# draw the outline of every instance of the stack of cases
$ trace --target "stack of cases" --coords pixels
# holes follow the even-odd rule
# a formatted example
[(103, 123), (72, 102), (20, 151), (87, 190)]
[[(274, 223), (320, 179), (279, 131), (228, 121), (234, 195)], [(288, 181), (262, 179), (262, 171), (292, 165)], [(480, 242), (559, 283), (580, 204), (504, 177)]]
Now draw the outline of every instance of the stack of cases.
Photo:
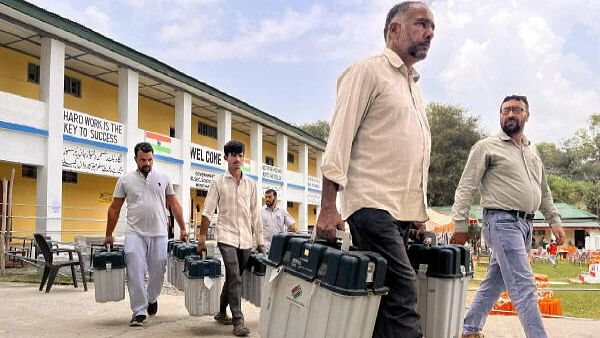
[(220, 301), (220, 296), (223, 286), (223, 281), (221, 277), (221, 263), (219, 259), (207, 257), (203, 259), (202, 256), (192, 255), (185, 258), (185, 274), (186, 278), (185, 287), (185, 305), (188, 312), (191, 316), (213, 315), (219, 311)]
[(248, 263), (242, 274), (242, 297), (254, 305), (260, 308), (262, 290), (265, 283), (266, 265), (263, 260), (266, 258), (263, 254), (252, 253), (249, 258)]
[(122, 249), (111, 251), (105, 249), (101, 249), (94, 252), (92, 260), (94, 271), (95, 293), (95, 300), (100, 303), (123, 300), (125, 296), (125, 262), (124, 253)]
[(359, 338), (372, 336), (381, 296), (387, 293), (387, 289), (384, 285), (386, 266), (386, 261), (376, 253), (356, 251), (343, 251), (324, 242), (313, 242), (307, 237), (285, 233), (273, 236), (271, 248), (266, 264), (266, 283), (262, 294), (259, 328), (262, 338), (330, 337)]
[(175, 245), (179, 245), (183, 243), (181, 240), (178, 240), (172, 239), (168, 241), (168, 245), (167, 249), (168, 253), (167, 266), (167, 280), (171, 285), (175, 286), (176, 276), (176, 263), (173, 254), (173, 252)]
[(172, 255), (175, 262), (174, 267), (174, 281), (173, 285), (180, 291), (184, 291), (185, 287), (186, 278), (184, 274), (185, 259), (187, 256), (196, 255), (197, 253), (197, 244), (189, 243), (181, 243), (173, 245), (173, 253)]
[(417, 310), (421, 317), (421, 325), (424, 336), (431, 338), (447, 338), (462, 337), (462, 326), (468, 283), (473, 275), (470, 250), (466, 247), (457, 245), (434, 246), (434, 247), (416, 244), (409, 247), (408, 254), (411, 264), (417, 273)]

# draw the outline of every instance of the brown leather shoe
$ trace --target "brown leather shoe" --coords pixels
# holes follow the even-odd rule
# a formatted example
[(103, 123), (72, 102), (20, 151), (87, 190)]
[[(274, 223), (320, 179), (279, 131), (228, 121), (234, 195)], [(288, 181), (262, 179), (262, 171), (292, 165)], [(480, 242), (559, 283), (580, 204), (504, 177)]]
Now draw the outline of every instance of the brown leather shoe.
[(226, 325), (232, 325), (232, 319), (229, 317), (224, 313), (218, 313), (214, 316), (214, 320), (221, 324)]
[(250, 334), (250, 330), (242, 323), (234, 325), (234, 326), (233, 332), (232, 330), (233, 335), (241, 337), (243, 336), (247, 336)]
[(463, 333), (462, 338), (484, 338), (484, 334), (481, 332), (476, 332), (478, 333), (472, 333), (464, 334)]

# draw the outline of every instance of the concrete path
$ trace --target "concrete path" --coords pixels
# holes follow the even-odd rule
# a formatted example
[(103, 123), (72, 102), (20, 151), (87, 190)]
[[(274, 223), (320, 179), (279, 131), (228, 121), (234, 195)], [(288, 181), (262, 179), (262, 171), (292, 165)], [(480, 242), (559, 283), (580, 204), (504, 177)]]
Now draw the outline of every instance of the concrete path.
[[(55, 285), (49, 294), (38, 292), (36, 284), (0, 283), (0, 337), (125, 337), (233, 337), (231, 333), (232, 327), (219, 325), (210, 317), (190, 317), (185, 309), (183, 293), (166, 287), (159, 299), (159, 308), (157, 316), (149, 319), (143, 328), (132, 328), (127, 325), (131, 315), (127, 295), (125, 300), (117, 303), (95, 303), (93, 285), (87, 293), (81, 287), (76, 289), (71, 285)], [(543, 319), (551, 337), (600, 337), (600, 321), (573, 319)], [(490, 316), (484, 331), (487, 337), (508, 338), (518, 338), (525, 337), (516, 316)], [(246, 322), (252, 333), (251, 337), (260, 337), (257, 327), (260, 309), (244, 301), (243, 306)]]

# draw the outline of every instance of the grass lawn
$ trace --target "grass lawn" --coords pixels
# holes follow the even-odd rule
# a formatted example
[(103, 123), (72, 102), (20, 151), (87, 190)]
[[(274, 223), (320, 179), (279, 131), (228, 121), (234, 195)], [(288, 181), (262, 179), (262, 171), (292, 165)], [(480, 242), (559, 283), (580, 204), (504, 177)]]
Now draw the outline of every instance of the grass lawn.
[[(550, 264), (539, 262), (533, 263), (532, 267), (535, 273), (543, 274), (548, 276), (550, 282), (564, 282), (569, 284), (552, 284), (548, 286), (555, 291), (554, 293), (556, 298), (560, 299), (564, 316), (584, 318), (600, 319), (600, 290), (600, 284), (583, 284), (569, 283), (569, 280), (577, 277), (581, 271), (588, 271), (586, 266), (575, 265), (562, 259), (555, 268)], [(475, 279), (482, 279), (485, 275), (487, 270), (488, 262), (483, 259), (475, 269)], [(468, 288), (473, 289), (479, 287), (479, 281), (473, 279)], [(559, 289), (577, 289), (577, 291), (557, 291)]]

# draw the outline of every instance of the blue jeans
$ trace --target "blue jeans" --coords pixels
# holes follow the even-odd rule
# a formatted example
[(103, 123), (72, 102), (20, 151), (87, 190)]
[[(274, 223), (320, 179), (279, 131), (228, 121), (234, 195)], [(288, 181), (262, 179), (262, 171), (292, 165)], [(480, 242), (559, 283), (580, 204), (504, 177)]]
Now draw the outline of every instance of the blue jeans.
[(537, 302), (537, 290), (533, 273), (528, 260), (528, 255), (531, 245), (532, 231), (533, 231), (531, 222), (504, 211), (486, 210), (484, 214), (484, 224), (481, 232), (485, 242), (492, 251), (490, 262), (486, 277), (482, 282), (476, 295), (464, 320), (463, 334), (474, 333), (481, 331), (488, 315), (502, 291), (507, 290), (516, 309), (519, 319), (528, 338), (547, 338)]

